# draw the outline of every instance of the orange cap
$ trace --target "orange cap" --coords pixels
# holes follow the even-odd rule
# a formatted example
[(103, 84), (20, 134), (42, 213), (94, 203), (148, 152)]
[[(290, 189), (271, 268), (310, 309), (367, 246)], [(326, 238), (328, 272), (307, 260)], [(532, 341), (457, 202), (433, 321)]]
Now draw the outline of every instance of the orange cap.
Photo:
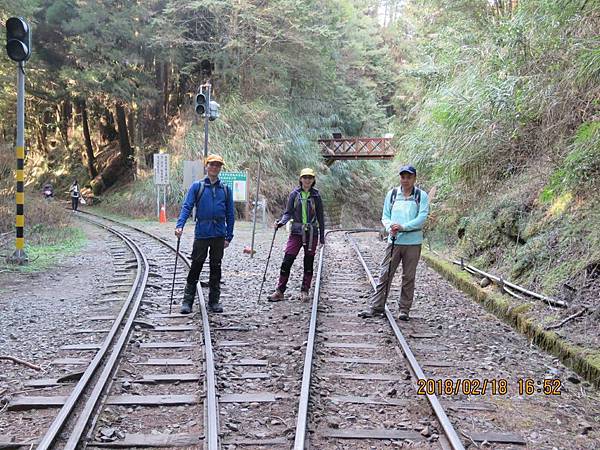
[(219, 155), (213, 154), (211, 154), (207, 156), (205, 160), (205, 165), (207, 165), (211, 162), (217, 162), (223, 165), (224, 165), (224, 161), (222, 157)]

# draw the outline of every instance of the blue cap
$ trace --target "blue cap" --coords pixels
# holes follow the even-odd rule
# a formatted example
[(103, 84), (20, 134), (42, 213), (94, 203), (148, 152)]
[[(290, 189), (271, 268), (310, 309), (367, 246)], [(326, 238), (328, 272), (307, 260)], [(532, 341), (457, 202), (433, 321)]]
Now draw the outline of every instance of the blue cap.
[(406, 173), (404, 172), (416, 175), (417, 172), (414, 166), (410, 165), (404, 165), (406, 166), (402, 166), (399, 171), (399, 174)]

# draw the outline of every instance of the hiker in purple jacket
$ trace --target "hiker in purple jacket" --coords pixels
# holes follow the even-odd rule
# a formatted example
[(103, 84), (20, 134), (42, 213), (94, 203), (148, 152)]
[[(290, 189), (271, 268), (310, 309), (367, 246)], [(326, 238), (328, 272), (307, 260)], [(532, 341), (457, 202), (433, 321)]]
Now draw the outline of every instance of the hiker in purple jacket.
[(292, 225), (285, 251), (285, 255), (281, 266), (279, 280), (275, 292), (268, 296), (268, 301), (275, 302), (283, 300), (292, 265), (301, 248), (304, 248), (304, 273), (300, 295), (301, 301), (307, 301), (312, 280), (314, 260), (318, 243), (324, 244), (325, 227), (324, 223), (323, 204), (319, 192), (314, 188), (315, 182), (315, 172), (309, 168), (304, 168), (300, 174), (299, 186), (292, 191), (289, 196), (286, 209), (282, 217), (275, 224), (276, 229), (283, 226), (292, 219)]

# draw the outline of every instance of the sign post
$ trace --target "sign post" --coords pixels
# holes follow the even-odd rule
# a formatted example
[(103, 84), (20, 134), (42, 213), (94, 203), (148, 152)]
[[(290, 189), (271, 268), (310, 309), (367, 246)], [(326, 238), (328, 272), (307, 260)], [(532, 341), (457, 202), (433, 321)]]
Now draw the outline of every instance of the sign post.
[(234, 202), (248, 202), (247, 187), (247, 181), (248, 177), (247, 172), (243, 171), (237, 172), (221, 172), (219, 175), (220, 181), (229, 186), (233, 194), (233, 198)]
[[(162, 208), (166, 209), (166, 195), (167, 185), (169, 184), (170, 166), (170, 154), (154, 154), (154, 181), (157, 188), (157, 215), (161, 220), (161, 210), (160, 201), (161, 187), (162, 185), (163, 203)], [(165, 216), (165, 222), (166, 220), (166, 214)]]

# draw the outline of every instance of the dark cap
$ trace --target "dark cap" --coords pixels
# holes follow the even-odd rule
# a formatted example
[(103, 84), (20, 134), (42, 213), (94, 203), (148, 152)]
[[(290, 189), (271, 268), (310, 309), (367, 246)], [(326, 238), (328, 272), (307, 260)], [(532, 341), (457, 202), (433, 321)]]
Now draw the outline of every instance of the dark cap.
[(404, 172), (416, 175), (417, 172), (414, 166), (410, 165), (404, 165), (406, 166), (402, 166), (399, 171), (399, 174), (406, 173)]

